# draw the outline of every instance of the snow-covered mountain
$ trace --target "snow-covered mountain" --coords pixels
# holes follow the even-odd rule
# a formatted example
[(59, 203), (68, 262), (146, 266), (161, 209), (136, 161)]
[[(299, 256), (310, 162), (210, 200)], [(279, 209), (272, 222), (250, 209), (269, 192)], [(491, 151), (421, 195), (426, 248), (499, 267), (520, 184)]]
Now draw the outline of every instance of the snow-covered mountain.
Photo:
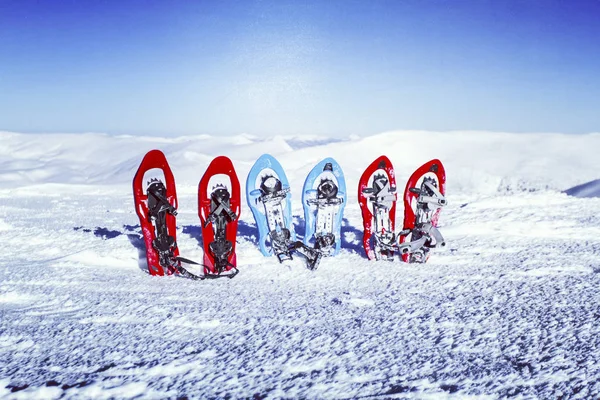
[[(258, 138), (250, 135), (165, 138), (91, 134), (24, 134), (0, 132), (0, 259), (0, 397), (13, 398), (337, 398), (542, 397), (594, 398), (600, 396), (600, 324), (600, 235), (599, 134), (584, 135), (398, 131), (361, 138), (286, 137)], [(298, 233), (304, 232), (299, 191), (312, 166), (325, 157), (334, 157), (344, 169), (349, 189), (341, 255), (322, 261), (318, 271), (308, 271), (299, 259), (282, 265), (261, 255), (256, 245), (256, 227), (244, 199), (238, 238), (239, 275), (236, 279), (198, 282), (175, 277), (149, 277), (138, 260), (144, 251), (131, 192), (131, 181), (144, 154), (155, 147), (164, 151), (175, 175), (179, 197), (178, 240), (182, 256), (202, 259), (201, 239), (196, 200), (197, 183), (214, 156), (227, 154), (233, 161), (243, 186), (251, 165), (263, 152), (277, 156), (290, 179)], [(416, 167), (433, 158), (440, 158), (446, 166), (448, 206), (442, 211), (440, 226), (449, 246), (434, 252), (426, 265), (367, 261), (362, 252), (362, 224), (356, 194), (359, 176), (371, 161), (383, 153), (393, 161), (400, 188)]]

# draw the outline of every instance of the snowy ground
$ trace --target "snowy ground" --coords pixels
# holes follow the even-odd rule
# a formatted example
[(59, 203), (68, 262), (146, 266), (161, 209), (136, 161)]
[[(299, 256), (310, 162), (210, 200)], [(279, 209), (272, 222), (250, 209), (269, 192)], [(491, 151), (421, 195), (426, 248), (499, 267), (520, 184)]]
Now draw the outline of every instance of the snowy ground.
[[(600, 202), (600, 158), (600, 135), (518, 134), (475, 132), (390, 132), (366, 138), (326, 141), (316, 138), (192, 137), (171, 139), (86, 135), (28, 135), (0, 133), (0, 284), (0, 397), (13, 398), (336, 398), (492, 398), (514, 396), (525, 398), (596, 398), (600, 396)], [(202, 259), (195, 193), (198, 181), (212, 158), (223, 153), (233, 159), (243, 186), (252, 162), (265, 151), (277, 156), (291, 180), (298, 233), (303, 233), (299, 189), (312, 166), (327, 155), (336, 158), (346, 173), (349, 192), (342, 254), (323, 261), (316, 272), (307, 271), (300, 259), (281, 266), (275, 259), (263, 258), (256, 245), (256, 227), (244, 200), (238, 243), (239, 275), (234, 279), (198, 282), (176, 277), (150, 277), (139, 263), (143, 248), (131, 193), (131, 180), (144, 153), (153, 147), (165, 151), (175, 175), (180, 199), (178, 240), (183, 257)], [(381, 153), (393, 160), (400, 188), (415, 168), (432, 158), (440, 158), (447, 168), (449, 205), (442, 213), (440, 225), (449, 246), (434, 253), (426, 265), (367, 261), (360, 244), (362, 226), (356, 196), (357, 181), (364, 168)]]

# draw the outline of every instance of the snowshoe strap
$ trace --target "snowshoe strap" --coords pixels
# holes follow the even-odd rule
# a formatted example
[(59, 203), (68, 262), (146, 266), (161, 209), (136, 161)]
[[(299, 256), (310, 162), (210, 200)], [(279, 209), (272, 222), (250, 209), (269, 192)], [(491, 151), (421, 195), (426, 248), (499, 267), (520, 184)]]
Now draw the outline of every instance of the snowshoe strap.
[(371, 202), (378, 203), (386, 203), (391, 204), (397, 200), (396, 187), (390, 187), (386, 193), (382, 194), (383, 190), (375, 191), (375, 188), (366, 188), (362, 190), (362, 194), (371, 195), (367, 197)]
[(398, 245), (398, 251), (402, 254), (406, 254), (413, 253), (424, 247), (424, 246), (428, 239), (426, 236), (422, 236), (422, 237), (414, 241), (408, 242), (403, 243)]
[(295, 251), (302, 255), (306, 260), (307, 264), (307, 268), (311, 270), (315, 270), (318, 268), (322, 255), (320, 252), (307, 246), (301, 241), (295, 241), (297, 242), (290, 243), (289, 246), (290, 251)]
[(288, 228), (280, 228), (279, 229), (269, 232), (272, 247), (274, 252), (277, 256), (280, 262), (287, 260), (291, 260), (292, 258), (288, 244), (290, 240), (291, 234)]
[(447, 203), (445, 196), (441, 194), (437, 187), (429, 182), (424, 182), (423, 184), (431, 194), (424, 193), (424, 190), (416, 188), (411, 188), (410, 191), (419, 195), (417, 199), (417, 203), (423, 203), (432, 204), (436, 206), (442, 207), (446, 205)]
[(293, 258), (288, 248), (284, 251), (276, 252), (276, 256), (277, 256), (279, 262), (281, 263), (284, 261), (292, 260)]
[[(203, 276), (201, 276), (193, 274), (186, 269), (180, 264), (182, 263), (177, 263), (175, 267), (176, 271), (181, 275), (187, 278), (194, 280), (203, 280), (206, 278)], [(183, 262), (194, 264), (199, 264), (190, 260), (186, 260), (186, 259), (180, 257), (176, 257), (177, 260)]]
[(425, 223), (411, 231), (409, 230), (403, 230), (398, 234), (398, 238), (408, 235), (408, 233), (415, 233), (419, 238), (411, 242), (399, 243), (397, 247), (401, 254), (406, 254), (413, 253), (424, 247), (431, 248), (445, 247), (445, 241), (438, 228), (429, 223)]
[(393, 194), (388, 194), (380, 196), (375, 195), (371, 196), (368, 197), (369, 200), (375, 203), (386, 203), (390, 204), (396, 201), (397, 197), (395, 193), (391, 193)]
[(422, 232), (424, 232), (429, 238), (434, 240), (434, 244), (428, 243), (428, 247), (432, 248), (445, 247), (445, 241), (440, 231), (436, 227), (429, 223), (426, 223), (420, 228)]
[(310, 248), (301, 241), (290, 242), (291, 234), (288, 228), (282, 228), (269, 232), (269, 234), (273, 251), (276, 255), (280, 263), (284, 261), (291, 260), (293, 259), (292, 252), (296, 252), (303, 256), (306, 260), (308, 269), (315, 270), (318, 266), (322, 255), (318, 250)]
[(335, 235), (329, 232), (324, 234), (316, 235), (315, 240), (315, 250), (320, 253), (329, 255), (333, 249), (335, 245)]
[(308, 204), (313, 205), (321, 206), (323, 207), (333, 205), (339, 205), (343, 203), (343, 198), (341, 197), (337, 197), (333, 198), (329, 198), (319, 199), (320, 198), (313, 199), (309, 199), (307, 200)]
[(231, 279), (237, 275), (239, 271), (236, 267), (229, 263), (227, 264), (234, 267), (229, 271), (234, 271), (226, 274), (211, 274), (197, 275), (193, 274), (183, 267), (181, 263), (191, 264), (204, 266), (206, 269), (206, 265), (178, 256), (173, 259), (179, 262), (172, 266), (183, 276), (195, 280), (215, 279), (222, 278), (226, 277)]
[(239, 270), (235, 267), (234, 267), (226, 273), (212, 274), (208, 274), (204, 275), (204, 279), (212, 279), (227, 278), (231, 279), (236, 276), (239, 272)]
[(180, 256), (178, 256), (174, 258), (177, 259), (175, 260), (188, 264), (201, 265), (203, 265), (199, 263), (188, 259)]
[(285, 187), (280, 190), (275, 192), (269, 193), (268, 193), (261, 191), (262, 195), (256, 200), (263, 203), (267, 203), (272, 202), (277, 203), (281, 201), (286, 198), (287, 194), (287, 193), (291, 192), (289, 187)]
[(170, 213), (175, 216), (177, 215), (176, 207), (172, 206), (166, 197), (160, 193), (161, 188), (165, 188), (161, 181), (158, 183), (154, 183), (149, 186), (147, 190), (147, 194), (155, 198), (157, 201), (154, 207), (149, 212), (150, 215), (156, 215), (161, 212), (165, 211)]
[(376, 241), (376, 245), (382, 248), (383, 250), (394, 251), (397, 249), (396, 240), (396, 235), (392, 232), (386, 232), (382, 234), (376, 233), (374, 236)]
[(231, 265), (228, 260), (233, 250), (233, 246), (231, 241), (225, 240), (215, 240), (209, 244), (209, 250), (213, 253), (214, 257), (215, 265), (217, 271), (222, 272), (227, 266)]
[(230, 221), (235, 221), (237, 219), (237, 215), (232, 211), (228, 205), (224, 205), (222, 201), (207, 217), (203, 227), (207, 227), (209, 224), (214, 222), (219, 215), (223, 212), (225, 212), (228, 217), (229, 217)]
[(423, 203), (432, 204), (436, 206), (441, 207), (445, 206), (447, 203), (445, 198), (438, 198), (434, 196), (419, 196), (418, 201), (419, 203)]

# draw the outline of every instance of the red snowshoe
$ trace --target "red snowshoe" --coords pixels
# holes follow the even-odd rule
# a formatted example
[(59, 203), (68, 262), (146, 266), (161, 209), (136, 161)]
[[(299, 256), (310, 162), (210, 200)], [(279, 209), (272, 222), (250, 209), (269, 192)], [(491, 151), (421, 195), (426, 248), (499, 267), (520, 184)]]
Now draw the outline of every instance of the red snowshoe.
[(416, 263), (425, 263), (429, 257), (429, 249), (446, 246), (443, 237), (437, 228), (438, 221), (441, 208), (446, 205), (445, 190), (446, 176), (444, 167), (440, 160), (435, 159), (426, 163), (415, 171), (408, 180), (404, 194), (404, 206), (405, 210), (403, 230), (400, 234), (399, 250), (405, 262)]
[(364, 232), (363, 237), (363, 245), (368, 259), (382, 259), (393, 260), (396, 243), (395, 230), (396, 196), (396, 186), (394, 170), (392, 164), (388, 158), (382, 155), (370, 164), (359, 179), (358, 197), (363, 219)]
[[(169, 275), (178, 271), (179, 263), (177, 259), (179, 252), (176, 242), (176, 233), (177, 197), (174, 178), (164, 154), (158, 150), (151, 150), (144, 157), (133, 180), (133, 191), (136, 212), (139, 218), (146, 248), (146, 255), (149, 274), (154, 275)], [(144, 176), (150, 181), (144, 182)]]
[(205, 276), (220, 277), (224, 276), (233, 277), (238, 273), (235, 249), (237, 232), (238, 219), (241, 211), (240, 198), (240, 184), (231, 160), (224, 156), (219, 156), (212, 161), (199, 183), (198, 192), (198, 211), (201, 223), (204, 252), (204, 268)]

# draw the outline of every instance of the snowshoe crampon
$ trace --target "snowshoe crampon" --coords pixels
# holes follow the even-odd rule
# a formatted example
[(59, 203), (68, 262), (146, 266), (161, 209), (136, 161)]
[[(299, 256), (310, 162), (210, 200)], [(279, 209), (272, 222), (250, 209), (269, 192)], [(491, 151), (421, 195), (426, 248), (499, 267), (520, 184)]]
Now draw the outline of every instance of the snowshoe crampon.
[(428, 260), (430, 248), (445, 247), (445, 240), (437, 228), (438, 221), (441, 208), (447, 204), (445, 196), (446, 175), (442, 162), (435, 159), (426, 163), (415, 171), (408, 180), (404, 194), (404, 205), (405, 209), (403, 230), (399, 234), (398, 250), (405, 262), (423, 263)]
[(136, 212), (139, 218), (146, 249), (146, 257), (149, 274), (156, 275), (174, 274), (178, 269), (179, 263), (177, 259), (179, 252), (176, 242), (176, 233), (177, 197), (174, 178), (165, 156), (160, 150), (151, 150), (144, 157), (134, 177), (133, 184), (133, 192)]
[(333, 256), (339, 253), (341, 246), (341, 229), (344, 209), (346, 202), (346, 189), (343, 171), (337, 162), (331, 158), (326, 158), (316, 165), (311, 171), (305, 181), (302, 196), (306, 227), (304, 239), (304, 244), (315, 249), (321, 256)]
[(395, 223), (396, 205), (397, 194), (394, 170), (391, 161), (385, 156), (380, 156), (368, 166), (360, 178), (358, 188), (358, 198), (363, 220), (363, 246), (368, 259), (378, 259), (393, 260), (396, 246)]
[(235, 251), (238, 220), (241, 211), (240, 198), (240, 184), (232, 163), (230, 159), (224, 156), (219, 156), (212, 161), (199, 183), (198, 192), (198, 212), (201, 223), (204, 252), (204, 272), (206, 278), (227, 276), (232, 277), (237, 274), (237, 260)]

